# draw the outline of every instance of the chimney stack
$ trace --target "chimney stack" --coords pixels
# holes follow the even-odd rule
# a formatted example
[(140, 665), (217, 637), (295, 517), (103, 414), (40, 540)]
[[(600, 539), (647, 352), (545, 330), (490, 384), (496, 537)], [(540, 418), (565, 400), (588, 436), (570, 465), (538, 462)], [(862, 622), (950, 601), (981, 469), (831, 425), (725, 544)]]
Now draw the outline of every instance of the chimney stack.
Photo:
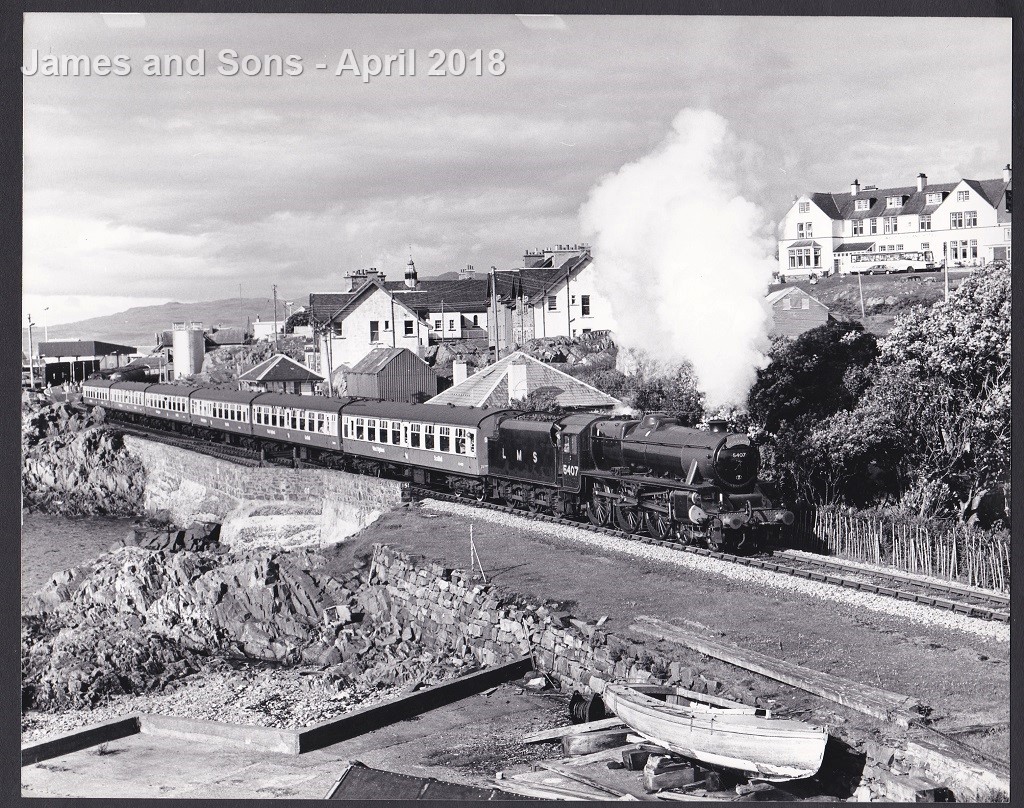
[(467, 362), (463, 360), (455, 360), (453, 363), (453, 386), (456, 386), (465, 381), (468, 377), (468, 369)]
[(1007, 164), (1003, 171), (1003, 178), (1005, 183), (1009, 184), (1011, 181), (1011, 165)]
[(413, 259), (410, 257), (406, 267), (405, 276), (405, 286), (410, 289), (416, 289), (418, 282), (417, 274)]
[(855, 179), (850, 187), (851, 196), (855, 196), (859, 193), (860, 187), (859, 180)]
[(917, 177), (917, 191), (922, 192), (927, 184), (927, 176), (922, 171)]

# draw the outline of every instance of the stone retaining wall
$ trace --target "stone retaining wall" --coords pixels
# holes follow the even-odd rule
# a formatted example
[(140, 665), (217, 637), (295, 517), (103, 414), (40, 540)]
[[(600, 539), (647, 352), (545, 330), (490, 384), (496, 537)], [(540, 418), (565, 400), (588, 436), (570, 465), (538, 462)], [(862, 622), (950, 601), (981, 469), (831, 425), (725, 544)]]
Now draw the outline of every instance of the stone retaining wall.
[(164, 516), (182, 527), (197, 521), (224, 522), (221, 540), (226, 543), (287, 545), (291, 541), (295, 543), (336, 542), (356, 532), (402, 502), (406, 486), (401, 482), (325, 469), (252, 468), (126, 434), (124, 441), (129, 452), (141, 461), (147, 472), (142, 505), (147, 514)]

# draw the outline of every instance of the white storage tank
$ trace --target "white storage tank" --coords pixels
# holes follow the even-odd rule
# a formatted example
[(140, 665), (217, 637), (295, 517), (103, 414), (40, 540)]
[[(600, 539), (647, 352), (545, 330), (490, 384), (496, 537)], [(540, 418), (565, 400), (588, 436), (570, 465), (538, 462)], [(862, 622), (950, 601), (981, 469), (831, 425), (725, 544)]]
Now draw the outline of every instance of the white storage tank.
[(172, 342), (174, 375), (176, 379), (197, 374), (201, 372), (205, 354), (205, 338), (202, 323), (192, 322), (173, 323), (172, 332)]

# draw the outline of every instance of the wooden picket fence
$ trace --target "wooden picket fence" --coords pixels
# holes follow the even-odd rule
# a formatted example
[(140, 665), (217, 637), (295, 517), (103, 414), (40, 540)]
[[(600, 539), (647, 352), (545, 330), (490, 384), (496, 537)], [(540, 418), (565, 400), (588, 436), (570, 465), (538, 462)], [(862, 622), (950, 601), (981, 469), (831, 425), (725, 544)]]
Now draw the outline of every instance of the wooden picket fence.
[(911, 522), (903, 522), (828, 508), (818, 508), (800, 515), (791, 533), (792, 547), (890, 567), (904, 571), (937, 577), (1006, 592), (1010, 590), (1010, 544), (1006, 539), (985, 531), (960, 524), (939, 525)]

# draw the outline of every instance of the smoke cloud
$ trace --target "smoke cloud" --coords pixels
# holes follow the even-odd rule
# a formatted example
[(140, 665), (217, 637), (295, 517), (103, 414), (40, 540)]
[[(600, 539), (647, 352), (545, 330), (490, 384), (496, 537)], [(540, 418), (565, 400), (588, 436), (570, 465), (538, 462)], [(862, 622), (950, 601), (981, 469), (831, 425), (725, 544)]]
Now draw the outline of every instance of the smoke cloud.
[(582, 230), (593, 245), (599, 294), (609, 302), (620, 346), (637, 350), (668, 366), (688, 361), (693, 367), (708, 408), (742, 405), (760, 367), (766, 364), (768, 313), (765, 297), (775, 267), (773, 229), (760, 208), (740, 195), (736, 168), (742, 161), (742, 145), (733, 137), (724, 118), (712, 111), (684, 109), (674, 119), (671, 132), (654, 152), (601, 179), (580, 211)]

